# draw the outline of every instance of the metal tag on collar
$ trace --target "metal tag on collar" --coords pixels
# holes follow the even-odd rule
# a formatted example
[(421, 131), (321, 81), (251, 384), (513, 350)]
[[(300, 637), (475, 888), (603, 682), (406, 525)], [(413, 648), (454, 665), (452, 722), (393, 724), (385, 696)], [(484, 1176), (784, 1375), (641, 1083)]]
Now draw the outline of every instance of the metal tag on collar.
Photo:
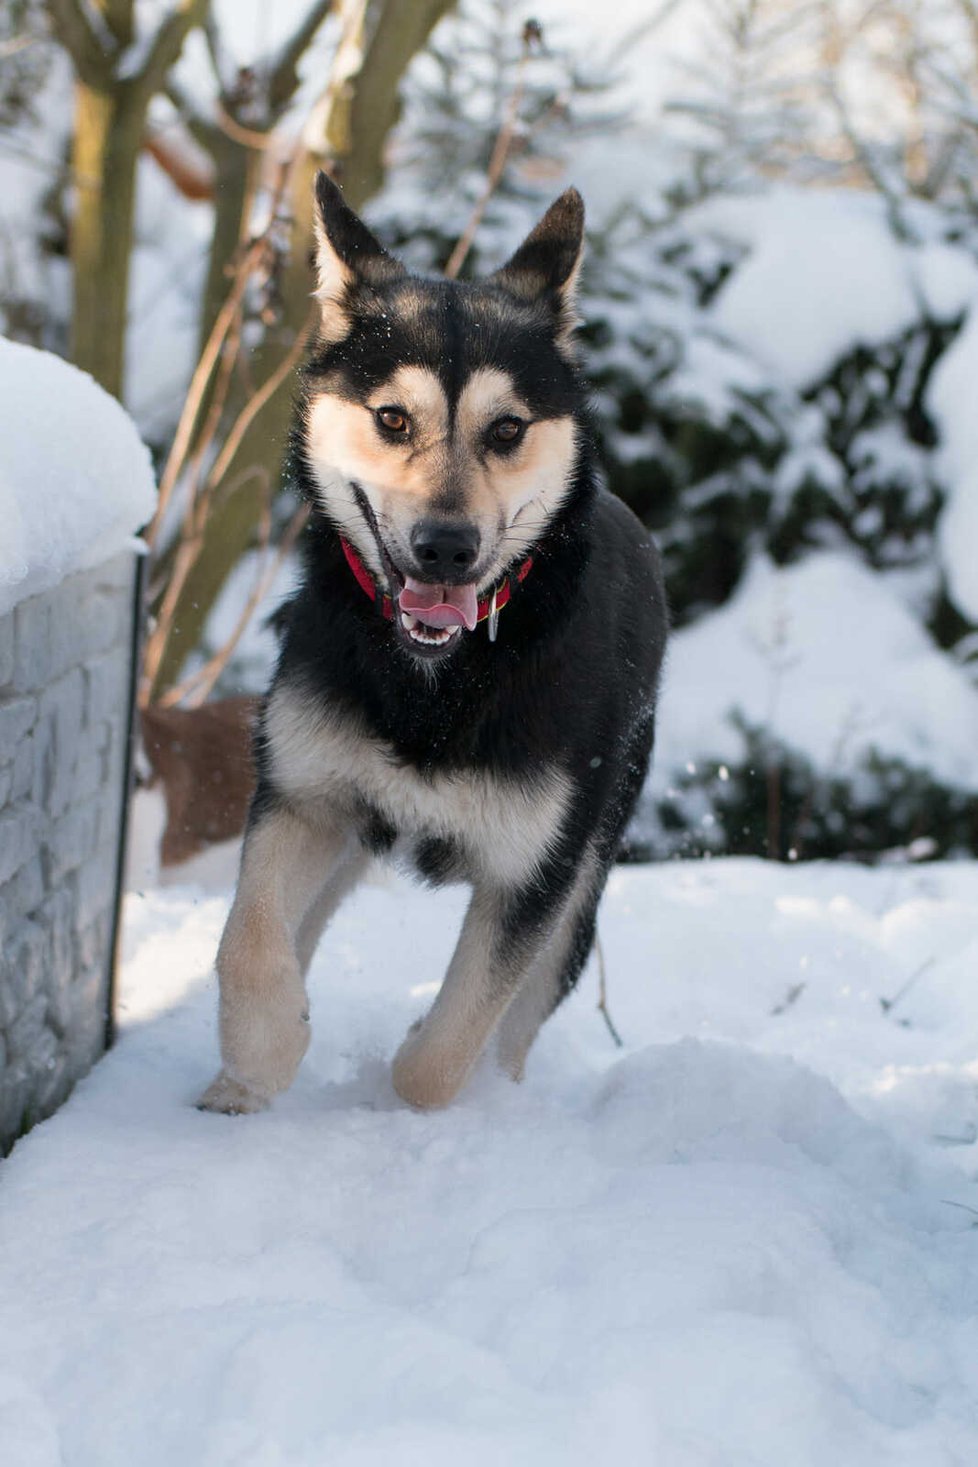
[(494, 585), (491, 595), (488, 612), (487, 625), (488, 636), (490, 641), (494, 643), (497, 636), (499, 613), (497, 602), (497, 589)]

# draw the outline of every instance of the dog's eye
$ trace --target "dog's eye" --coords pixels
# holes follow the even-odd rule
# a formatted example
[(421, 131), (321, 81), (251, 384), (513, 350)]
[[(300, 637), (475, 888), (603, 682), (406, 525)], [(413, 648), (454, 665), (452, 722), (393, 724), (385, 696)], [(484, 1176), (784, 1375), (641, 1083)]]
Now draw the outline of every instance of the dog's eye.
[(410, 421), (406, 411), (396, 407), (385, 407), (376, 410), (375, 416), (380, 426), (392, 435), (403, 435), (407, 433)]
[(521, 419), (514, 417), (505, 417), (496, 421), (489, 429), (489, 439), (492, 444), (507, 447), (511, 446), (518, 442), (524, 434), (527, 424)]

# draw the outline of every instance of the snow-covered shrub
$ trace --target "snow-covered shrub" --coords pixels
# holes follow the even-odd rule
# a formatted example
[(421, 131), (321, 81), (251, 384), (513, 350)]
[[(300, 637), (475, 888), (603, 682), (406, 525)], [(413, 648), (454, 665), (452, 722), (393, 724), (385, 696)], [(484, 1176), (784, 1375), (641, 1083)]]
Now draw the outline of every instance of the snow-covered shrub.
[(843, 773), (816, 766), (807, 756), (733, 713), (729, 721), (742, 741), (742, 753), (733, 764), (702, 758), (679, 773), (673, 786), (632, 832), (625, 852), (629, 859), (763, 853), (773, 859), (840, 858), (872, 861), (882, 852), (917, 859), (969, 855), (978, 843), (978, 801), (972, 793), (940, 782), (930, 769), (870, 752)]
[[(875, 569), (917, 570), (928, 585), (928, 617), (937, 611), (941, 585), (934, 538), (944, 495), (934, 450), (939, 438), (926, 401), (930, 379), (959, 326), (977, 277), (965, 251), (942, 248), (941, 262), (959, 277), (955, 288), (932, 300), (925, 295), (935, 261), (922, 251), (892, 242), (884, 210), (877, 200), (781, 188), (665, 219), (617, 218), (600, 241), (584, 286), (585, 346), (590, 374), (598, 387), (603, 451), (609, 482), (660, 535), (674, 614), (680, 624), (727, 599), (753, 555), (762, 551), (785, 563), (815, 548), (846, 545)], [(826, 254), (833, 258), (832, 273), (818, 272), (817, 261)], [(859, 298), (872, 290), (869, 312)], [(870, 280), (882, 263), (884, 279)]]
[(0, 13), (0, 110), (0, 128), (9, 129), (25, 118), (36, 122), (38, 117), (38, 96), (52, 64), (50, 48), (44, 45), (47, 35), (43, 5), (37, 0), (8, 0)]
[(636, 850), (661, 854), (763, 852), (780, 858), (851, 855), (867, 858), (880, 852), (913, 846), (918, 854), (960, 854), (978, 841), (978, 695), (967, 673), (939, 648), (914, 612), (895, 595), (887, 578), (858, 563), (849, 552), (822, 552), (782, 568), (758, 557), (729, 603), (675, 634), (666, 679), (656, 766), (633, 836)]

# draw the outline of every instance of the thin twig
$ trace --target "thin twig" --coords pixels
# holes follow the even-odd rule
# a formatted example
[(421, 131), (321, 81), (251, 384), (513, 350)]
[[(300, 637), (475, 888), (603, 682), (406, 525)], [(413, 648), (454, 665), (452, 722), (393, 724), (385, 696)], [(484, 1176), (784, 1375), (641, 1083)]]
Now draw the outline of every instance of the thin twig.
[(599, 986), (599, 999), (597, 1007), (603, 1018), (616, 1047), (623, 1048), (624, 1042), (611, 1017), (607, 1001), (607, 980), (605, 960), (600, 935), (596, 932), (594, 944), (594, 949), (598, 966)]
[(884, 1014), (890, 1014), (895, 1006), (901, 1001), (920, 978), (934, 966), (936, 959), (933, 955), (928, 958), (914, 970), (906, 981), (892, 998), (880, 998), (879, 1002)]
[(784, 998), (772, 1008), (770, 1012), (771, 1016), (780, 1016), (796, 1003), (807, 987), (807, 981), (801, 981), (789, 987)]
[[(210, 413), (195, 445), (194, 460), (200, 464), (217, 430), (234, 363), (239, 357), (240, 336), (234, 339), (234, 350), (227, 352), (228, 339), (240, 317), (241, 307), (251, 276), (262, 268), (268, 257), (270, 237), (276, 226), (291, 164), (291, 158), (279, 170), (266, 228), (241, 249), (237, 260), (230, 269), (232, 283), (194, 372), (161, 480), (157, 509), (145, 537), (152, 551), (155, 547), (163, 517), (174, 489), (190, 456), (194, 430), (209, 385), (220, 360), (221, 370)], [(242, 219), (248, 218), (254, 200), (256, 185), (254, 178), (244, 200)], [(216, 415), (213, 410), (215, 402), (220, 407)]]
[(243, 311), (241, 302), (223, 342), (217, 375), (206, 418), (189, 461), (187, 490), (189, 503), (193, 505), (197, 500), (200, 477), (206, 457), (216, 436), (228, 398), (235, 365), (239, 355), (243, 328)]
[(215, 105), (215, 126), (229, 138), (247, 148), (260, 153), (268, 149), (274, 140), (276, 135), (271, 131), (264, 131), (248, 128), (236, 120), (219, 101)]
[(532, 48), (540, 39), (539, 28), (529, 21), (523, 31), (522, 48), (513, 89), (508, 102), (504, 118), (494, 144), (483, 189), (473, 209), (465, 229), (454, 247), (444, 270), (445, 278), (455, 279), (469, 253), (487, 207), (501, 180), (513, 143), (526, 85), (526, 71)]
[(246, 403), (229, 433), (224, 446), (208, 477), (208, 484), (213, 488), (222, 480), (246, 432), (256, 415), (294, 368), (301, 357), (318, 318), (318, 308), (315, 304), (311, 309), (303, 326), (297, 334), (289, 351), (273, 372)]
[(187, 458), (196, 421), (209, 383), (228, 333), (245, 292), (250, 268), (250, 251), (239, 264), (228, 296), (217, 317), (207, 342), (195, 369), (160, 482), (157, 510), (144, 536), (151, 552), (155, 547), (161, 524), (171, 496)]
[(25, 34), (18, 36), (12, 37), (0, 44), (0, 60), (5, 60), (38, 43), (39, 37)]
[[(180, 684), (168, 690), (159, 700), (159, 706), (171, 707), (187, 699), (187, 707), (197, 707), (206, 700), (234, 652), (256, 609), (267, 593), (305, 525), (310, 514), (310, 506), (304, 504), (296, 511), (283, 535), (271, 564), (266, 563), (260, 568), (258, 577), (229, 637), (204, 665)], [(263, 541), (263, 549), (267, 549), (269, 534), (266, 530)]]
[(245, 405), (228, 435), (224, 446), (208, 476), (203, 491), (187, 508), (194, 525), (186, 524), (156, 625), (147, 641), (144, 657), (144, 675), (149, 687), (155, 679), (168, 638), (173, 615), (181, 593), (203, 549), (207, 508), (214, 493), (223, 480), (246, 431), (257, 414), (293, 369), (303, 353), (319, 311), (314, 307), (285, 358)]
[[(949, 1206), (954, 1207), (967, 1212), (977, 1219), (978, 1219), (978, 1209), (964, 1203), (951, 1199), (942, 1199), (943, 1204)], [(971, 1225), (978, 1228), (978, 1220)]]

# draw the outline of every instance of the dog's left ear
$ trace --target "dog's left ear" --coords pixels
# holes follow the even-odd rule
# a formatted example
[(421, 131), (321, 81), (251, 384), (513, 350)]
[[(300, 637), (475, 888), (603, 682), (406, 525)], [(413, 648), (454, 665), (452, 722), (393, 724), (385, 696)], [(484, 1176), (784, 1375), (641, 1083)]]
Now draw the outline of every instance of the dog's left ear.
[(317, 244), (316, 259), (318, 287), (315, 293), (322, 308), (321, 336), (328, 342), (341, 341), (349, 332), (358, 290), (382, 286), (406, 274), (403, 265), (386, 252), (372, 233), (346, 202), (338, 185), (325, 173), (321, 171), (316, 174), (314, 221)]
[(576, 324), (575, 298), (577, 281), (583, 253), (584, 205), (581, 195), (575, 188), (568, 188), (552, 205), (506, 264), (489, 277), (490, 282), (527, 301), (545, 300), (557, 316), (558, 342), (566, 346)]

